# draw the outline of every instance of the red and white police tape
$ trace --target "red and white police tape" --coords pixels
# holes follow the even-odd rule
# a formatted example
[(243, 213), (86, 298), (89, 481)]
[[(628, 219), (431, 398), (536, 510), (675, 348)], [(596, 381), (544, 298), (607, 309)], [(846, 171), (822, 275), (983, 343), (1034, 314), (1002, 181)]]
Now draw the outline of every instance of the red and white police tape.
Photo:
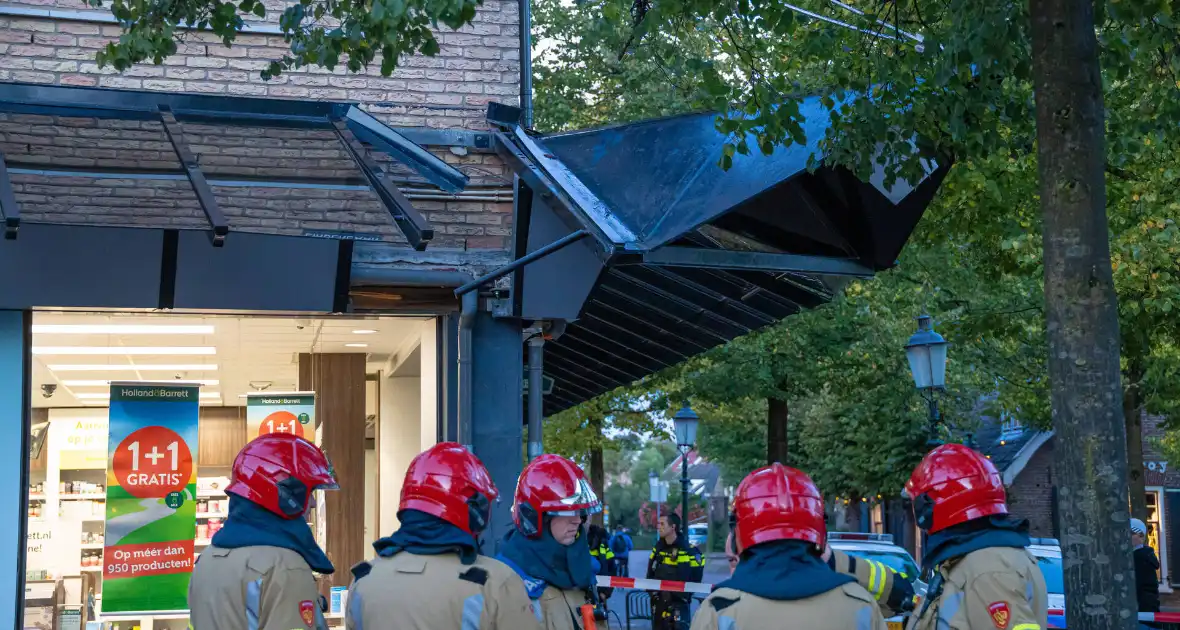
[[(709, 584), (663, 580), (606, 576), (597, 576), (597, 585), (602, 588), (614, 588), (706, 594), (712, 593), (713, 585)], [(1174, 612), (1165, 612), (1161, 613), (1139, 613), (1138, 621), (1162, 623), (1180, 623), (1180, 613)], [(1064, 611), (1060, 609), (1050, 609), (1047, 613), (1051, 616), (1064, 616)], [(901, 618), (890, 618), (892, 620)]]
[(664, 591), (674, 592), (710, 594), (714, 586), (710, 584), (662, 580), (605, 576), (597, 576), (597, 585), (602, 588), (615, 588)]

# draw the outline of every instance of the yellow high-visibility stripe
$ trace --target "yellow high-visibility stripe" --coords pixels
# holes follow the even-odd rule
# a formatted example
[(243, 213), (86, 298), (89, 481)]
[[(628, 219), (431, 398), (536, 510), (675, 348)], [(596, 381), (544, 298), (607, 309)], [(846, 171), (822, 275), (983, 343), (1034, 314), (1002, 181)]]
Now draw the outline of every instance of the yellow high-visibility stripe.
[(1041, 630), (1040, 624), (1030, 623), (1029, 623), (1015, 625), (1012, 630)]
[(877, 569), (875, 563), (869, 560), (865, 560), (869, 570), (869, 585), (868, 589), (871, 593), (875, 593), (876, 589), (877, 573)]
[(888, 575), (887, 571), (891, 570), (882, 563), (877, 562), (879, 577), (875, 598), (880, 601), (885, 595), (884, 591)]

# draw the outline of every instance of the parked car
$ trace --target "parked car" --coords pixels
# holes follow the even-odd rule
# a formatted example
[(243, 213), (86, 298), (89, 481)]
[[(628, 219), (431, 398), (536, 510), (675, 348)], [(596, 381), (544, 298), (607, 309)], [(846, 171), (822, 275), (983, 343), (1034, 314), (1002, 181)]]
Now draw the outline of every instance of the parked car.
[(1065, 629), (1066, 625), (1064, 612), (1065, 604), (1062, 557), (1059, 540), (1051, 538), (1033, 538), (1028, 550), (1035, 557), (1044, 577), (1048, 596), (1048, 608), (1050, 612), (1048, 623), (1050, 628)]
[[(854, 556), (880, 562), (898, 573), (913, 584), (916, 595), (920, 598), (925, 596), (927, 584), (920, 579), (920, 571), (915, 561), (906, 549), (895, 544), (892, 534), (881, 534), (832, 532), (828, 534), (828, 542), (830, 547)], [(890, 630), (901, 630), (905, 624), (905, 616), (896, 616), (887, 620)]]

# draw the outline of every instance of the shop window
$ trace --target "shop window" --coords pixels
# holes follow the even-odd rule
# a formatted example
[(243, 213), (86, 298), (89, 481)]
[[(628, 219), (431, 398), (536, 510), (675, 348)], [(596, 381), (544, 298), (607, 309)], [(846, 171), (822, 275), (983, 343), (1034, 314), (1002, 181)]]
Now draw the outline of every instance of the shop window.
[[(1166, 536), (1161, 535), (1161, 532), (1166, 532), (1166, 518), (1161, 499), (1162, 489), (1148, 489), (1146, 496), (1148, 534), (1146, 544), (1155, 550), (1160, 562), (1160, 568), (1157, 573), (1157, 577), (1162, 578), (1168, 575)], [(1166, 582), (1161, 581), (1162, 588), (1168, 588)]]
[[(337, 467), (341, 489), (330, 495), (319, 492), (308, 523), (316, 539), (331, 549), (345, 538), (369, 541), (394, 529), (393, 512), (400, 482), (412, 457), (435, 441), (439, 429), (436, 324), (422, 317), (350, 318), (105, 314), (37, 312), (33, 318), (31, 358), (32, 396), (27, 528), (25, 620), (28, 627), (90, 627), (89, 622), (118, 621), (118, 628), (187, 629), (187, 553), (202, 554), (229, 515), (229, 498), (225, 492), (235, 455), (251, 439), (268, 432), (295, 433), (325, 446), (329, 457), (345, 458), (326, 443), (346, 432), (364, 432), (364, 466)], [(171, 573), (151, 573), (118, 557), (153, 545), (169, 556)], [(364, 492), (364, 518), (330, 508), (345, 492)], [(162, 396), (166, 389), (176, 409), (161, 417), (138, 398)], [(366, 389), (363, 411), (349, 395), (359, 385)], [(341, 627), (338, 595), (328, 626)], [(167, 597), (168, 606), (146, 607)], [(365, 558), (336, 560), (345, 566)], [(381, 382), (398, 385), (387, 393)]]

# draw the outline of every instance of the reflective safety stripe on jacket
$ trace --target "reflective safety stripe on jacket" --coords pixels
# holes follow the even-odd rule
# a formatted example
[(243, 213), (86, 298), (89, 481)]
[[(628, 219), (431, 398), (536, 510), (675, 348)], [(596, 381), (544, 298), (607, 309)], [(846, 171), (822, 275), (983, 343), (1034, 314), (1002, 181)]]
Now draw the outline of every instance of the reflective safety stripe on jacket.
[(847, 583), (824, 593), (800, 600), (771, 600), (728, 588), (717, 589), (702, 604), (691, 624), (691, 630), (767, 630), (773, 628), (839, 629), (844, 630), (886, 630), (886, 624), (879, 608), (872, 597), (859, 584)]
[(834, 571), (851, 576), (872, 595), (882, 609), (882, 614), (888, 617), (901, 613), (904, 605), (907, 601), (913, 602), (914, 588), (905, 575), (897, 572), (881, 562), (857, 556), (832, 548), (828, 563)]
[(701, 582), (703, 578), (703, 571), (706, 560), (697, 547), (682, 546), (678, 543), (669, 546), (661, 540), (649, 555), (648, 578), (689, 582)]
[(400, 630), (433, 630), (443, 628), (462, 630), (538, 630), (539, 624), (521, 578), (510, 567), (495, 559), (479, 556), (472, 565), (464, 565), (457, 554), (422, 555), (403, 552), (387, 557), (378, 557), (355, 567), (347, 601), (346, 622), (348, 630), (383, 630), (391, 627)]
[(606, 630), (606, 621), (596, 621), (594, 627), (584, 629), (581, 612), (581, 607), (587, 603), (587, 599), (585, 591), (574, 589), (564, 590), (551, 586), (547, 586), (536, 603), (540, 605), (540, 617), (542, 630), (595, 630), (599, 628)]
[(189, 588), (191, 627), (201, 630), (287, 630), (326, 629), (313, 572), (300, 555), (294, 551), (278, 547), (258, 546), (229, 549), (211, 546), (202, 553), (194, 568)]
[(614, 552), (609, 549), (604, 543), (597, 548), (590, 550), (590, 555), (594, 557), (603, 559), (605, 561), (610, 561), (614, 560), (616, 556)]
[(1047, 630), (1047, 593), (1044, 578), (1033, 557), (1024, 549), (992, 546), (942, 563), (937, 569), (929, 587), (927, 598), (913, 616), (908, 627), (912, 630), (994, 630), (999, 627), (1008, 630)]

